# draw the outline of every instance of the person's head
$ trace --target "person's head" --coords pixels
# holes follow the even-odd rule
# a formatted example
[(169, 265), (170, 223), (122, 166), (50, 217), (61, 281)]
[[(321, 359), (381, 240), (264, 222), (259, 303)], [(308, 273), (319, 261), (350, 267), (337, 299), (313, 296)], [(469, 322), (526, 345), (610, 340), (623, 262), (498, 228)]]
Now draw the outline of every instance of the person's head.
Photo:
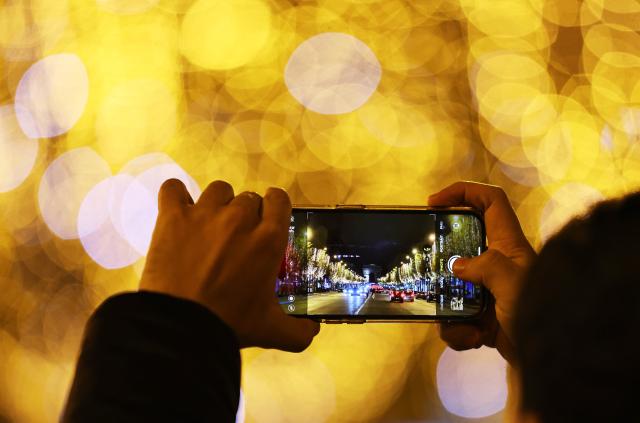
[(516, 363), (521, 381), (521, 409), (524, 414), (543, 423), (581, 421), (628, 421), (637, 411), (637, 397), (635, 384), (640, 378), (640, 281), (640, 192), (620, 199), (600, 203), (585, 217), (573, 220), (547, 242), (527, 274), (520, 296), (514, 322), (514, 341), (516, 349)]

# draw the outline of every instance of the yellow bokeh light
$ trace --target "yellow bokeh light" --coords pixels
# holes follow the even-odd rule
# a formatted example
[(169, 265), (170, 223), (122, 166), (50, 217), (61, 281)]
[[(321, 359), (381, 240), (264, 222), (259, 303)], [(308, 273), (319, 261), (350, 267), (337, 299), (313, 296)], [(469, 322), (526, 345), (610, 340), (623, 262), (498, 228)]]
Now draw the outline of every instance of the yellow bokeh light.
[(391, 147), (373, 136), (354, 113), (338, 117), (334, 116), (319, 115), (313, 112), (309, 112), (304, 115), (301, 125), (305, 142), (311, 152), (324, 162), (333, 167), (340, 169), (358, 168), (372, 165), (382, 159)]
[(367, 104), (357, 111), (358, 117), (366, 129), (377, 139), (392, 146), (401, 147), (411, 147), (433, 142), (436, 136), (436, 131), (433, 116), (429, 116), (425, 111), (415, 108), (409, 103), (405, 102), (400, 98), (393, 96), (375, 95)]
[(156, 5), (159, 0), (96, 0), (97, 4), (104, 9), (110, 12), (125, 15), (142, 13), (150, 9)]
[[(21, 61), (38, 60), (42, 52), (53, 48), (63, 35), (69, 22), (69, 0), (52, 1), (44, 0), (35, 0), (28, 3), (24, 1), (4, 2), (0, 7), (0, 47), (3, 48), (5, 57), (10, 60)], [(25, 7), (29, 8), (29, 13), (25, 13)]]
[(28, 177), (34, 166), (37, 156), (39, 148), (38, 141), (27, 138), (21, 131), (16, 118), (13, 108), (9, 106), (0, 106), (0, 193), (12, 190), (18, 186)]
[(191, 63), (206, 69), (223, 70), (236, 68), (250, 62), (261, 50), (269, 38), (271, 27), (271, 11), (268, 4), (260, 0), (198, 0), (189, 9), (183, 19), (180, 35), (180, 50)]
[(177, 100), (165, 85), (159, 81), (148, 79), (141, 79), (131, 81), (117, 86), (109, 93), (99, 108), (96, 119), (96, 134), (98, 150), (109, 162), (121, 164), (144, 152), (162, 150), (169, 142), (175, 133), (178, 123), (178, 109)]
[(529, 1), (496, 0), (461, 0), (460, 4), (471, 24), (484, 33), (492, 36), (513, 37), (524, 36), (539, 30), (542, 25), (542, 19), (531, 6)]
[(567, 27), (577, 26), (581, 24), (580, 15), (581, 7), (584, 2), (580, 0), (565, 0), (561, 2), (541, 0), (530, 1), (531, 7), (547, 21), (560, 26)]
[[(100, 301), (114, 293), (137, 288), (156, 210), (155, 197), (160, 181), (173, 175), (184, 179), (194, 197), (213, 180), (230, 181), (236, 193), (247, 190), (263, 193), (270, 186), (282, 186), (296, 204), (424, 204), (428, 195), (457, 180), (477, 180), (504, 186), (528, 238), (537, 248), (566, 221), (598, 200), (640, 189), (640, 7), (636, 0), (458, 0), (454, 1), (364, 0), (273, 1), (259, 0), (0, 0), (0, 317), (0, 421), (50, 421), (62, 407), (83, 322)], [(366, 325), (359, 327), (325, 327), (308, 352), (298, 355), (251, 350), (243, 351), (246, 422), (314, 419), (327, 422), (440, 421), (457, 419), (438, 394), (437, 365), (445, 347), (431, 326)], [(498, 411), (486, 421), (517, 421), (508, 411)], [(461, 372), (465, 364), (457, 363), (444, 373)]]
[(541, 212), (538, 224), (540, 237), (543, 241), (547, 239), (556, 232), (573, 217), (582, 215), (596, 202), (605, 199), (601, 192), (587, 185), (579, 183), (569, 183), (560, 186), (553, 189), (551, 197)]
[(480, 112), (484, 118), (492, 124), (494, 128), (508, 135), (519, 136), (533, 136), (545, 133), (554, 121), (557, 115), (553, 98), (528, 85), (513, 83), (498, 83), (488, 90), (485, 96), (481, 98)]
[[(302, 354), (288, 354), (270, 350), (266, 350), (252, 360), (246, 367), (246, 374), (243, 384), (243, 391), (246, 398), (246, 415), (260, 421), (297, 422), (301, 415), (305, 415), (305, 420), (309, 422), (325, 422), (335, 409), (336, 391), (330, 371), (324, 363), (312, 354), (307, 352)], [(301, 389), (308, 395), (307, 400), (296, 405), (296, 413), (291, 412), (291, 404), (297, 401)]]
[(329, 172), (324, 171), (322, 172), (302, 172), (297, 174), (296, 181), (301, 191), (306, 202), (312, 204), (327, 205), (344, 203), (347, 195), (352, 185), (352, 171), (341, 171)]
[(640, 189), (640, 149), (637, 142), (630, 143), (630, 139), (625, 139), (626, 143), (625, 154), (621, 160), (622, 168), (623, 183), (621, 193), (629, 192)]
[(637, 122), (638, 117), (635, 111), (640, 103), (640, 93), (636, 88), (638, 84), (637, 76), (640, 71), (640, 56), (633, 55), (625, 52), (607, 52), (600, 59), (593, 72), (592, 79), (592, 96), (594, 105), (602, 117), (611, 125), (621, 130), (636, 134), (638, 133)]
[(610, 11), (615, 13), (626, 14), (633, 14), (640, 13), (640, 4), (635, 0), (588, 0), (585, 2), (590, 8), (601, 12), (606, 11)]

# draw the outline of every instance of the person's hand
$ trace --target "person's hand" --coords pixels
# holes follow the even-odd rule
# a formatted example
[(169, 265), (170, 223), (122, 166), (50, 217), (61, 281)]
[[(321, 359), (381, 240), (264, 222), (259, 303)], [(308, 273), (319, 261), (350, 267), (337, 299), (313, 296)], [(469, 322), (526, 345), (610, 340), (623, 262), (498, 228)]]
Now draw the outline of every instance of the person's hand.
[(183, 183), (172, 178), (163, 184), (159, 193), (159, 213), (139, 289), (163, 293), (197, 302), (207, 307), (233, 329), (241, 347), (255, 346), (293, 351), (305, 350), (319, 330), (319, 323), (289, 316), (281, 309), (275, 294), (275, 281), (287, 245), (291, 211), (291, 204), (288, 196), (282, 189), (268, 188), (263, 200), (258, 194), (247, 192), (235, 196), (231, 185), (221, 181), (215, 181), (206, 188), (195, 205)]
[(517, 218), (505, 193), (500, 187), (472, 182), (458, 182), (429, 197), (428, 203), (432, 206), (470, 206), (483, 213), (488, 241), (488, 249), (479, 256), (472, 258), (463, 258), (455, 261), (453, 267), (454, 275), (461, 279), (481, 284), (489, 290), (495, 299), (495, 304), (491, 304), (489, 309), (476, 323), (449, 323), (440, 325), (441, 338), (454, 350), (464, 350), (484, 345), (496, 348), (506, 360), (512, 361), (511, 323), (513, 318), (515, 304), (520, 290), (522, 275), (535, 256), (535, 253), (524, 235)]

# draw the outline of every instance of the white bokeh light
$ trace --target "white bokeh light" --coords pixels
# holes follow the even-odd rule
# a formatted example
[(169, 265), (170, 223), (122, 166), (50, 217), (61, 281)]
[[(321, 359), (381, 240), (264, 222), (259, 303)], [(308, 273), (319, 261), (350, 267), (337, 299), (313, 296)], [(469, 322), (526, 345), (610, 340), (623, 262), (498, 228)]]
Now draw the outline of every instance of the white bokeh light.
[(160, 164), (142, 172), (136, 178), (127, 188), (123, 195), (118, 225), (127, 241), (141, 254), (145, 256), (148, 250), (158, 213), (157, 199), (159, 190), (163, 182), (172, 178), (182, 180), (195, 202), (199, 196), (201, 191), (198, 185), (181, 167), (174, 163)]
[(111, 171), (107, 162), (88, 146), (68, 151), (59, 156), (48, 166), (41, 179), (38, 194), (38, 202), (43, 219), (52, 232), (62, 239), (73, 239), (78, 238), (77, 225), (78, 212), (83, 201), (88, 192), (99, 182), (111, 176)]
[(376, 90), (381, 78), (381, 66), (373, 51), (364, 43), (352, 35), (342, 33), (328, 32), (311, 37), (299, 45), (290, 57), (285, 69), (285, 82), (289, 91), (299, 102), (312, 111), (323, 114), (343, 114), (357, 109), (365, 103)]
[(440, 399), (444, 406), (450, 413), (467, 418), (483, 418), (497, 413), (505, 408), (508, 391), (506, 376), (506, 362), (495, 349), (482, 347), (479, 349), (475, 349), (459, 352), (446, 348), (439, 359), (437, 367), (437, 388)]
[(70, 130), (80, 118), (87, 104), (89, 88), (89, 80), (86, 68), (80, 58), (74, 54), (57, 54), (45, 57), (31, 66), (22, 77), (18, 85), (15, 97), (15, 109), (20, 126), (26, 135), (31, 138), (48, 138), (63, 134)]
[(245, 421), (245, 400), (244, 395), (242, 390), (241, 388), (240, 393), (239, 401), (235, 422), (238, 423), (244, 423)]
[(118, 175), (105, 178), (94, 185), (84, 198), (79, 210), (77, 230), (84, 248), (88, 255), (97, 263), (106, 269), (116, 269), (132, 265), (147, 253), (158, 212), (157, 201), (159, 189), (163, 182), (171, 178), (177, 178), (184, 182), (195, 201), (201, 192), (196, 182), (165, 153), (150, 153), (135, 158), (124, 166)]
[(0, 106), (0, 193), (12, 190), (19, 186), (30, 174), (34, 166), (38, 153), (39, 145), (37, 140), (33, 140), (25, 137), (17, 122), (13, 107), (9, 106)]
[(118, 211), (122, 196), (132, 182), (136, 181), (129, 175), (116, 175), (100, 182), (90, 190), (81, 205), (78, 217), (78, 231), (82, 245), (89, 256), (97, 263), (106, 269), (115, 269), (125, 267), (134, 263), (142, 256), (120, 234), (112, 217), (114, 211)]

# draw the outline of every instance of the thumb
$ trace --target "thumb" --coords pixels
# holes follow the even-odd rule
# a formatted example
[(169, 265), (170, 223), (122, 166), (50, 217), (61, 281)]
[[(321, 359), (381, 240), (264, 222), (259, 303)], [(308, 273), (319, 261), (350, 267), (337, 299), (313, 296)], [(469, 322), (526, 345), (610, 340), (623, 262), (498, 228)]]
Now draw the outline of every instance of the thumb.
[(291, 352), (300, 352), (306, 349), (320, 330), (320, 324), (309, 319), (293, 317), (288, 315), (278, 308), (274, 313), (273, 319), (270, 319), (271, 330), (268, 336), (268, 343), (265, 347), (278, 349)]
[(519, 270), (509, 259), (500, 252), (494, 249), (488, 249), (479, 256), (471, 258), (461, 258), (456, 260), (453, 265), (453, 271), (455, 276), (461, 279), (481, 284), (487, 288), (492, 293), (495, 298), (499, 298), (512, 278)]

